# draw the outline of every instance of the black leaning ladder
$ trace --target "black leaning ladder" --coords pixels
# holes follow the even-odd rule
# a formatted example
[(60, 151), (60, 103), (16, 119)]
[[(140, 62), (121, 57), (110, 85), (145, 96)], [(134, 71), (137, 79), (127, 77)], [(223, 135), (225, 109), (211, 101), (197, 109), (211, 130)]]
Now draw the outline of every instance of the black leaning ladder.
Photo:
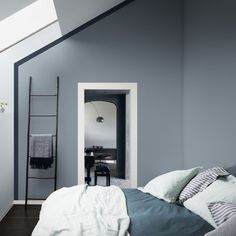
[[(46, 199), (33, 198), (29, 198), (28, 194), (29, 186), (29, 180), (36, 180), (34, 179), (43, 180), (54, 180), (54, 192), (57, 188), (57, 159), (58, 139), (58, 107), (59, 87), (59, 76), (57, 76), (56, 85), (56, 93), (54, 94), (32, 94), (32, 78), (30, 75), (29, 82), (29, 94), (28, 115), (28, 124), (27, 145), (27, 154), (26, 175), (26, 181), (25, 202), (25, 209), (27, 209), (28, 204), (28, 200), (44, 200)], [(56, 130), (54, 136), (53, 134), (53, 138), (55, 138), (55, 151), (54, 149), (52, 153), (54, 160), (54, 176), (52, 177), (45, 177), (29, 176), (29, 172), (30, 152), (30, 148), (31, 128), (31, 119), (36, 117), (42, 118), (49, 117), (53, 117), (55, 118), (56, 126)], [(31, 114), (31, 103), (32, 97), (55, 97), (56, 99), (56, 114)]]

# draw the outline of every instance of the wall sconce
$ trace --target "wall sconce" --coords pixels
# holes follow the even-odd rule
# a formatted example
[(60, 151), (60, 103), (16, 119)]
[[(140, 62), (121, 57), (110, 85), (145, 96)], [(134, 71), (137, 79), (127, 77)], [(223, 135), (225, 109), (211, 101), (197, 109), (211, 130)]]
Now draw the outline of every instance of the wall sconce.
[(7, 105), (8, 105), (8, 104), (4, 102), (0, 102), (0, 113), (4, 113)]

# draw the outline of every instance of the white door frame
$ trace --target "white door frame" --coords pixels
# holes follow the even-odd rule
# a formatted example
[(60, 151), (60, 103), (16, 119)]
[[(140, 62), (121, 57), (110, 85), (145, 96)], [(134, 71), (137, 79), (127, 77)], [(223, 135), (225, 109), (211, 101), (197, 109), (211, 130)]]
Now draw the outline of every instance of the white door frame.
[(85, 100), (85, 90), (125, 90), (129, 91), (130, 99), (130, 141), (129, 139), (130, 147), (130, 159), (129, 157), (130, 165), (130, 184), (132, 188), (137, 188), (137, 83), (78, 83), (78, 184), (83, 184), (85, 179), (84, 162), (84, 152), (85, 144), (84, 140), (85, 130), (85, 120), (84, 122), (85, 112), (84, 106)]

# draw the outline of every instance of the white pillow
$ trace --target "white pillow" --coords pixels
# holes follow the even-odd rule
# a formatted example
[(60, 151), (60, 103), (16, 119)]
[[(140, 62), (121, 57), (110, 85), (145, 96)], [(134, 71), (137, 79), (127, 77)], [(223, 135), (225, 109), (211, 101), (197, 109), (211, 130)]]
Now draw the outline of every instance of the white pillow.
[(167, 173), (159, 176), (153, 179), (149, 182), (146, 185), (141, 191), (152, 194), (154, 196), (160, 199), (162, 199), (168, 202), (176, 202), (177, 199), (180, 193), (189, 181), (196, 175), (197, 175), (201, 167), (191, 168), (193, 169), (183, 170), (178, 170), (170, 172)]
[(234, 203), (236, 204), (236, 178), (231, 175), (227, 177), (221, 177), (201, 192), (198, 193), (193, 197), (184, 202), (184, 206), (191, 211), (204, 219), (214, 227), (217, 228), (216, 224), (213, 219), (207, 205), (208, 204), (212, 202), (220, 202), (218, 201)]

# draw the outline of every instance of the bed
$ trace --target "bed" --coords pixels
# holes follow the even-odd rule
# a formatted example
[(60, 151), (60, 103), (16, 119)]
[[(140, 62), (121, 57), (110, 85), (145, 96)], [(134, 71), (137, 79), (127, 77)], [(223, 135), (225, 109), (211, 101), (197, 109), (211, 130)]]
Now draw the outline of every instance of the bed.
[(137, 189), (124, 189), (123, 191), (126, 197), (128, 214), (130, 218), (129, 232), (131, 236), (174, 236), (178, 235), (185, 236), (202, 236), (209, 231), (213, 230), (213, 227), (200, 217), (191, 212), (184, 207), (173, 203), (168, 203), (155, 197), (150, 194), (141, 192)]
[[(208, 197), (212, 194), (211, 198), (218, 201), (218, 194), (222, 199), (227, 200), (224, 195), (230, 196), (234, 203), (234, 210), (236, 205), (236, 178), (223, 170), (227, 175), (216, 181), (194, 196), (189, 198), (183, 205), (176, 201), (176, 197), (181, 198), (180, 189), (183, 189), (181, 193), (196, 179), (199, 181), (198, 176), (202, 177), (201, 174), (196, 174), (199, 168), (195, 168), (187, 170), (171, 172), (153, 179), (142, 189), (121, 189), (115, 186), (105, 187), (98, 186), (92, 187), (84, 184), (58, 190), (51, 194), (43, 204), (40, 214), (40, 219), (31, 236), (135, 236), (203, 236), (210, 232), (214, 232), (215, 226), (202, 213), (206, 204), (204, 198)], [(220, 190), (222, 185), (228, 192), (227, 194), (215, 192)], [(190, 206), (197, 206), (196, 213)], [(145, 187), (149, 188), (150, 192), (145, 192)], [(164, 196), (156, 196), (161, 193)], [(209, 172), (205, 171), (208, 177)], [(167, 184), (170, 187), (166, 188)], [(157, 187), (154, 185), (158, 183)]]

